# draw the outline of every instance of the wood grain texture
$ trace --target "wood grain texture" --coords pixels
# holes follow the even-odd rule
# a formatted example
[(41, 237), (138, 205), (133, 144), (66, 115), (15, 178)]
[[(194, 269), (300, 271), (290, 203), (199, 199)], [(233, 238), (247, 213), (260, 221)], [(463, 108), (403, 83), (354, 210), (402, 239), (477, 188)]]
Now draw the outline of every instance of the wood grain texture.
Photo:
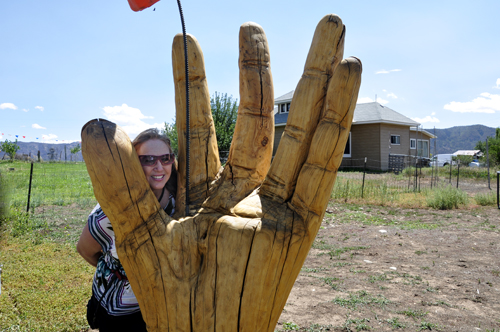
[[(348, 136), (361, 80), (361, 62), (354, 58), (342, 61), (344, 27), (338, 17), (328, 14), (318, 25), (301, 81), (294, 97), (285, 134), (289, 138), (281, 141), (278, 154), (269, 169), (273, 133), (272, 114), (273, 99), (268, 46), (261, 27), (252, 23), (243, 25), (240, 31), (240, 75), (241, 102), (229, 160), (221, 176), (209, 184), (210, 163), (201, 163), (192, 179), (209, 186), (207, 199), (193, 216), (173, 220), (157, 209), (156, 198), (148, 193), (148, 185), (126, 134), (116, 126), (104, 126), (98, 120), (86, 125), (82, 133), (82, 147), (97, 197), (117, 233), (118, 254), (137, 297), (149, 331), (274, 331), (289, 294), (318, 231)], [(209, 126), (211, 120), (203, 107), (196, 107), (194, 117), (207, 138), (211, 138)], [(195, 151), (206, 151), (207, 141), (194, 139)], [(206, 105), (206, 94), (200, 93), (195, 98), (200, 98), (199, 105)], [(174, 73), (177, 85), (182, 86), (182, 72)], [(178, 158), (181, 172), (186, 159)], [(199, 189), (198, 193), (203, 199), (208, 192)], [(262, 144), (264, 138), (268, 138), (267, 144)], [(128, 158), (116, 158), (124, 154)], [(175, 48), (181, 47), (174, 41)]]
[(262, 27), (256, 23), (248, 22), (241, 26), (239, 34), (239, 66), (240, 102), (235, 130), (226, 166), (221, 176), (212, 187), (210, 198), (205, 202), (204, 207), (218, 210), (224, 213), (230, 213), (231, 209), (244, 197), (248, 195), (261, 184), (267, 173), (271, 162), (274, 139), (274, 93), (271, 74), (269, 49), (266, 36)]
[[(210, 97), (205, 70), (203, 51), (195, 37), (187, 34), (188, 51), (190, 98), (190, 135), (191, 139), (190, 154), (190, 210), (196, 211), (208, 196), (209, 185), (215, 178), (220, 169), (220, 163), (214, 123), (211, 112)], [(186, 147), (186, 96), (184, 50), (182, 34), (177, 34), (174, 39), (172, 47), (172, 59), (175, 91), (176, 113), (176, 121), (179, 147)], [(185, 199), (186, 167), (180, 167), (178, 174), (178, 184), (176, 217), (184, 217), (185, 207)], [(180, 165), (186, 165), (186, 148), (179, 148), (178, 160)]]

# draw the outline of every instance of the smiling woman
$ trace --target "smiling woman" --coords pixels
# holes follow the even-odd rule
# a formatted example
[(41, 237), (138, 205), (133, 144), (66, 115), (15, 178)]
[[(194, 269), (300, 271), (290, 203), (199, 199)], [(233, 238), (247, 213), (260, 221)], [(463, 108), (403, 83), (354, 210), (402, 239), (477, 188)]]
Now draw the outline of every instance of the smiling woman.
[[(92, 328), (99, 328), (101, 332), (110, 331), (146, 331), (146, 327), (136, 298), (117, 254), (115, 236), (111, 223), (98, 204), (90, 215), (77, 245), (77, 249), (81, 256), (90, 264), (96, 267), (92, 289), (92, 296), (87, 307), (87, 319)], [(138, 135), (132, 143), (138, 155), (145, 176), (162, 209), (170, 216), (175, 212), (175, 196), (177, 189), (177, 174), (175, 156), (172, 152), (169, 139), (155, 128), (151, 128), (144, 131)]]

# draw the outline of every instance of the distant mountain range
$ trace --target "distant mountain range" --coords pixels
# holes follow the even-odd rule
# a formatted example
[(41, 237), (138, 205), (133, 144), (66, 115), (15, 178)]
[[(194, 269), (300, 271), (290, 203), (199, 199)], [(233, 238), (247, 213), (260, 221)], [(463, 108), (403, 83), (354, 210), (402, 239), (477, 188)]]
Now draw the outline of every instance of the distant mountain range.
[[(19, 149), (16, 154), (21, 155), (25, 154), (36, 160), (38, 152), (40, 150), (40, 157), (45, 161), (50, 160), (50, 149), (54, 149), (54, 160), (59, 161), (69, 160), (78, 161), (83, 161), (83, 157), (81, 151), (76, 154), (72, 156), (70, 150), (81, 143), (76, 142), (65, 144), (53, 144), (49, 143), (29, 142), (18, 142)], [(4, 158), (4, 154), (3, 150), (0, 154), (0, 159)]]
[[(438, 154), (454, 153), (458, 150), (471, 150), (475, 149), (476, 143), (479, 141), (485, 141), (487, 137), (495, 137), (495, 133), (496, 129), (482, 125), (472, 125), (468, 126), (458, 126), (445, 129), (423, 129), (437, 136), (436, 141), (436, 150)], [(430, 146), (431, 144), (430, 150), (433, 155), (437, 153), (434, 152), (434, 139), (431, 139)]]
[[(487, 137), (494, 137), (496, 129), (482, 125), (473, 125), (469, 126), (460, 126), (444, 129), (423, 129), (436, 135), (436, 149), (438, 154), (453, 153), (458, 150), (473, 150), (478, 141), (485, 141)], [(16, 153), (30, 155), (35, 159), (40, 149), (40, 155), (45, 161), (50, 160), (49, 153), (50, 149), (54, 148), (54, 159), (59, 161), (64, 161), (66, 156), (67, 161), (71, 161), (71, 155), (70, 150), (78, 144), (78, 142), (63, 144), (56, 144), (32, 142), (17, 142), (21, 149)], [(73, 156), (73, 161), (83, 161), (81, 150)], [(435, 155), (434, 148), (434, 139), (431, 139), (430, 146), (431, 153)], [(4, 152), (0, 152), (0, 159), (4, 157)]]

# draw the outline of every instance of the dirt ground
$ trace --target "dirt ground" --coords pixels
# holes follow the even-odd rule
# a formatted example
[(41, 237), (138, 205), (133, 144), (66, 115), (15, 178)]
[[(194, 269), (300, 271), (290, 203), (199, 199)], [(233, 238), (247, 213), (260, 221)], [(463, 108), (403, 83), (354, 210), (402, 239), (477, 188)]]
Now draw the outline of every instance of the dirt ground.
[(292, 290), (276, 330), (327, 331), (359, 331), (363, 330), (384, 331), (409, 331), (430, 330), (453, 331), (500, 331), (500, 262), (498, 253), (500, 248), (500, 211), (495, 207), (481, 207), (468, 210), (439, 211), (426, 209), (407, 209), (339, 204), (329, 206), (319, 233)]

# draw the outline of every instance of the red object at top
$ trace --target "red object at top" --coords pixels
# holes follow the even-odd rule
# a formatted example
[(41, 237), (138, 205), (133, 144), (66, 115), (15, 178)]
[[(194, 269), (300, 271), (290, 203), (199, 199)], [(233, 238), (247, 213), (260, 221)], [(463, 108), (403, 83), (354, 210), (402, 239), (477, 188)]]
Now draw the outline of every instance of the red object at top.
[(133, 11), (140, 11), (149, 7), (159, 1), (160, 0), (128, 0), (130, 7)]

